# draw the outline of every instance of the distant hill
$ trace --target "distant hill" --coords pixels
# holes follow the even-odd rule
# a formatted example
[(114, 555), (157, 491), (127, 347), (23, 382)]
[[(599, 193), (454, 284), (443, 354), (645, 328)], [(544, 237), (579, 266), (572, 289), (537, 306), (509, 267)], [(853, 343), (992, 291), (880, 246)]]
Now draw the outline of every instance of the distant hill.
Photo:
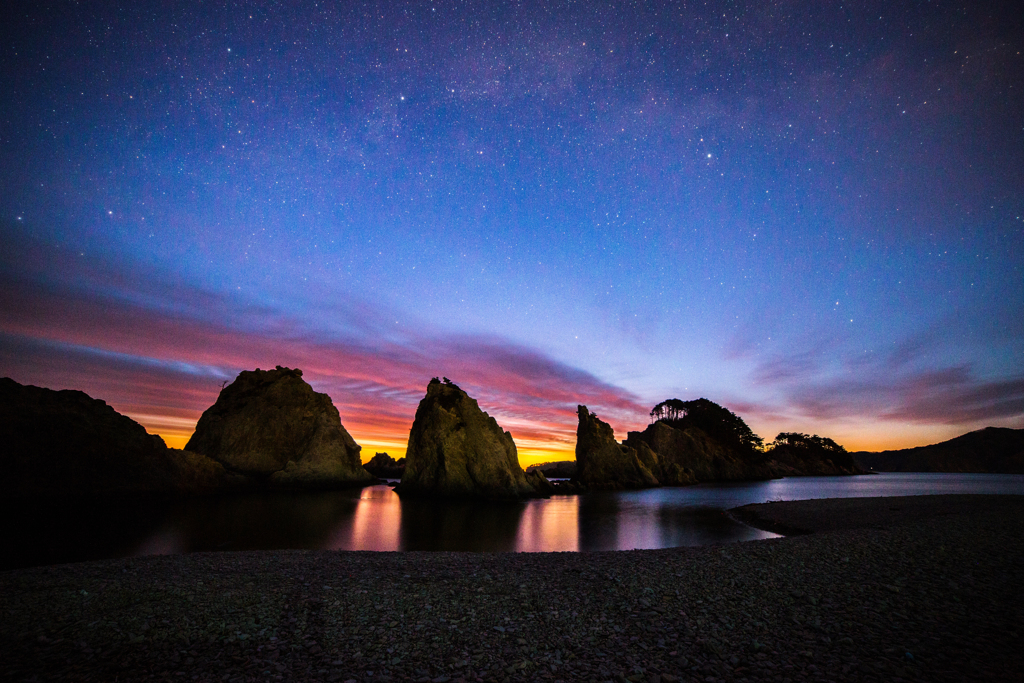
[(540, 470), (548, 479), (557, 478), (569, 479), (575, 476), (577, 471), (577, 466), (575, 460), (569, 461), (559, 461), (547, 462), (528, 466), (524, 471), (529, 472)]
[(969, 433), (944, 442), (932, 445), (907, 449), (878, 452), (856, 452), (852, 454), (856, 462), (865, 469), (892, 472), (948, 472), (971, 473), (1024, 473), (1024, 429), (1016, 429), (990, 427)]

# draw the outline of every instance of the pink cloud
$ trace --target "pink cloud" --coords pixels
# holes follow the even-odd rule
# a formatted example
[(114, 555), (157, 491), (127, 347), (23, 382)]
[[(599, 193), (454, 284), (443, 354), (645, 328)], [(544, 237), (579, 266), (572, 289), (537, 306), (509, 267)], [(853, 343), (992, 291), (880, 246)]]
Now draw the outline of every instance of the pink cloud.
[(239, 370), (280, 365), (300, 368), (313, 387), (330, 395), (350, 432), (380, 441), (403, 444), (430, 377), (446, 375), (465, 389), (514, 436), (564, 451), (570, 435), (574, 443), (577, 403), (584, 403), (632, 426), (646, 419), (647, 409), (632, 394), (536, 351), (498, 338), (380, 334), (380, 316), (362, 306), (345, 306), (334, 311), (344, 322), (345, 335), (313, 329), (301, 319), (263, 308), (254, 314), (245, 302), (177, 284), (162, 290), (157, 278), (135, 287), (130, 278), (104, 274), (96, 263), (58, 256), (50, 258), (66, 281), (53, 281), (27, 268), (0, 273), (0, 372), (24, 383), (82, 390), (139, 419), (149, 427), (181, 432), (214, 402), (223, 382), (232, 380)]

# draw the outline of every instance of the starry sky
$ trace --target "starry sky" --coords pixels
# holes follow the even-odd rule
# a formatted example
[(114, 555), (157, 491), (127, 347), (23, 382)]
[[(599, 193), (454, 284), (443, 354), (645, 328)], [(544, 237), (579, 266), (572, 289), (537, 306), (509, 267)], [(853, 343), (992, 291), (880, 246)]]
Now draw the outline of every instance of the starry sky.
[(0, 13), (0, 375), (43, 387), (84, 389), (181, 447), (224, 383), (244, 369), (299, 366), (313, 387), (330, 395), (367, 459), (378, 450), (402, 456), (417, 403), (432, 376), (450, 376), (515, 437), (523, 464), (572, 456), (578, 402), (612, 423), (619, 438), (648, 424), (650, 407), (667, 398), (708, 398), (732, 409), (767, 441), (781, 430), (823, 434), (854, 450), (922, 446), (989, 424), (1024, 428), (1024, 18), (1016, 2), (408, 2), (7, 2)]

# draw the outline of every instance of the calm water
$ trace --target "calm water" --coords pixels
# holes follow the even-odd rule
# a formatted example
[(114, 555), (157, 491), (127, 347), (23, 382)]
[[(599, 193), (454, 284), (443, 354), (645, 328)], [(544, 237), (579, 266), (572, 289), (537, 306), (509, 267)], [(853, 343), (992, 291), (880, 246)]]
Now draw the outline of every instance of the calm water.
[(153, 504), (127, 503), (67, 507), (9, 508), (0, 516), (0, 569), (102, 558), (217, 550), (302, 548), (350, 550), (589, 551), (705, 545), (768, 538), (776, 536), (733, 521), (724, 511), (748, 503), (817, 498), (966, 493), (1024, 494), (1024, 475), (889, 473), (869, 476), (788, 478), (780, 480), (555, 497), (518, 504), (485, 504), (401, 499), (386, 485), (359, 490), (297, 494), (267, 494)]

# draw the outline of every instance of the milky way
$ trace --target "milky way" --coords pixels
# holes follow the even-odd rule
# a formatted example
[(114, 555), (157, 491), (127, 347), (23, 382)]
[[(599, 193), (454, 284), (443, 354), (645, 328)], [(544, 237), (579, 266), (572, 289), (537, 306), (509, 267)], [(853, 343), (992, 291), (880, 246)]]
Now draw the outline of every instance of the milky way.
[(585, 403), (614, 425), (619, 436), (646, 424), (650, 407), (667, 397), (709, 398), (732, 408), (769, 440), (780, 430), (822, 433), (854, 449), (926, 444), (987, 424), (1024, 427), (1024, 22), (1018, 3), (799, 2), (620, 3), (142, 3), (6, 4), (0, 16), (0, 283), (0, 373), (24, 383), (88, 390), (180, 446), (222, 385), (243, 369), (297, 364), (316, 388), (330, 394), (367, 458), (377, 449), (401, 455), (416, 404), (432, 376), (449, 376), (515, 436), (525, 462), (573, 450), (576, 403)]

